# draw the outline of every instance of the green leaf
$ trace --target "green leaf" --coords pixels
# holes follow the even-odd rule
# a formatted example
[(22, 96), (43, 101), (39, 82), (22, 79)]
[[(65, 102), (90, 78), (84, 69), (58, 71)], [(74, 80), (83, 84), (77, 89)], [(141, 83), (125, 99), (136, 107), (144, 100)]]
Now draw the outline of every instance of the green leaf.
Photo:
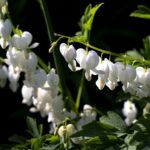
[(59, 140), (60, 140), (58, 136), (53, 136), (55, 135), (52, 136), (46, 140), (48, 141), (52, 144), (60, 142)]
[(41, 131), (42, 127), (40, 127), (40, 132), (39, 132), (36, 120), (30, 117), (27, 117), (27, 122), (26, 120), (27, 124), (29, 130), (27, 131), (34, 137), (41, 137)]
[(150, 19), (150, 8), (147, 7), (143, 5), (138, 5), (138, 10), (137, 10), (130, 14), (131, 17), (135, 17), (145, 19)]
[(43, 125), (41, 123), (38, 127), (38, 131), (40, 135), (41, 137), (43, 133)]
[(127, 55), (133, 57), (137, 58), (141, 58), (142, 60), (143, 56), (136, 50), (130, 50), (126, 52)]
[(80, 20), (79, 27), (80, 25), (81, 31), (77, 32), (73, 38), (72, 39), (72, 40), (80, 42), (89, 42), (90, 38), (90, 32), (92, 28), (93, 21), (96, 13), (98, 10), (103, 4), (104, 3), (99, 3), (101, 4), (98, 4), (93, 7), (92, 6), (90, 3), (86, 8), (84, 13)]
[(91, 122), (93, 123), (90, 123), (82, 127), (83, 129), (82, 130), (77, 132), (73, 135), (71, 136), (73, 137), (77, 137), (84, 136), (88, 137), (101, 136), (105, 136), (106, 139), (106, 136), (104, 132), (102, 126), (101, 128), (100, 123), (96, 122)]
[(42, 148), (42, 143), (40, 139), (38, 138), (33, 138), (35, 139), (31, 139), (31, 149), (34, 150), (40, 150), (41, 146)]
[(145, 48), (141, 49), (141, 54), (145, 57), (143, 58), (148, 58), (146, 59), (150, 58), (150, 36), (147, 36), (147, 37), (143, 39), (143, 43), (144, 47)]
[(104, 125), (107, 127), (105, 128), (110, 128), (119, 130), (124, 131), (126, 128), (126, 126), (124, 122), (121, 117), (117, 114), (113, 112), (109, 111), (107, 114), (107, 116), (103, 116), (100, 118), (100, 122)]

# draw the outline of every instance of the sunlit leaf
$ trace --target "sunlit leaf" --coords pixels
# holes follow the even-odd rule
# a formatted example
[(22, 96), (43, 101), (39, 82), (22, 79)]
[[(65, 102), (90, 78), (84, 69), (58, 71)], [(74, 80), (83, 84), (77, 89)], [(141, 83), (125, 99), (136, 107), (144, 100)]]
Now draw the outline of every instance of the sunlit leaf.
[(138, 5), (138, 10), (135, 10), (132, 14), (131, 12), (130, 16), (140, 18), (146, 19), (150, 19), (150, 8), (147, 7), (143, 5)]

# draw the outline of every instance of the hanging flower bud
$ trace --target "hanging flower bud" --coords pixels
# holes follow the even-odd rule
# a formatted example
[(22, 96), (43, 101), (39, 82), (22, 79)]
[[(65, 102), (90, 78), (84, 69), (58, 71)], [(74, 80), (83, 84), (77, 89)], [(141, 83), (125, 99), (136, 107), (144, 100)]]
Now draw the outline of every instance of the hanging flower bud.
[(75, 62), (76, 55), (76, 51), (73, 45), (69, 45), (69, 47), (67, 44), (63, 43), (60, 45), (60, 52), (65, 59), (66, 62), (68, 62), (68, 66), (72, 71), (76, 71), (77, 67), (76, 69), (76, 60)]
[(134, 68), (130, 65), (126, 65), (126, 66), (123, 64), (119, 62), (116, 63), (118, 70), (118, 75), (119, 81), (121, 81), (124, 85), (124, 83), (133, 81), (134, 80), (136, 76), (136, 72)]
[(22, 57), (20, 57), (20, 62), (19, 60), (18, 65), (22, 71), (27, 72), (27, 71), (30, 72), (34, 72), (36, 69), (37, 64), (38, 60), (36, 54), (32, 52), (28, 53), (27, 53), (23, 51), (19, 51), (22, 55)]
[(60, 45), (60, 51), (62, 55), (68, 63), (72, 61), (72, 60), (76, 58), (76, 51), (73, 45), (69, 45), (69, 47), (67, 44), (63, 43)]
[[(101, 90), (103, 89), (108, 79), (109, 73), (109, 69), (107, 61), (107, 59), (105, 59), (105, 60), (101, 62), (101, 59), (100, 61), (97, 67), (95, 68), (98, 70), (100, 70), (104, 72), (103, 74), (98, 74), (98, 80), (96, 82), (97, 87)], [(98, 58), (100, 59), (102, 58)]]
[(9, 37), (12, 31), (12, 24), (10, 20), (8, 19), (4, 20), (0, 20), (0, 36), (1, 36), (0, 40), (0, 44), (3, 49), (5, 49), (8, 45), (8, 43)]
[(23, 85), (22, 90), (21, 89), (22, 96), (23, 98), (22, 103), (29, 105), (31, 105), (32, 101), (31, 99), (33, 95), (33, 91), (34, 91), (33, 87), (27, 86), (28, 85)]
[(47, 76), (47, 81), (48, 85), (52, 88), (56, 88), (58, 85), (59, 81), (59, 77), (56, 73), (54, 68), (53, 67), (50, 71), (50, 72)]
[[(46, 81), (47, 77), (46, 73), (43, 69), (40, 69), (36, 70), (36, 71), (32, 73), (31, 78), (29, 80), (33, 86), (37, 88), (38, 87), (43, 87)], [(27, 78), (29, 78), (28, 76)]]
[(66, 130), (65, 126), (60, 126), (58, 130), (58, 134), (60, 137), (64, 137), (65, 136), (67, 131)]
[(68, 124), (66, 127), (67, 132), (67, 136), (70, 137), (72, 134), (73, 136), (74, 131), (75, 133), (75, 128), (73, 124)]
[(10, 65), (8, 68), (8, 78), (10, 82), (10, 85), (9, 85), (12, 91), (15, 92), (17, 91), (18, 87), (18, 82), (20, 75), (20, 70), (18, 68), (14, 68), (14, 67)]
[(92, 73), (91, 70), (96, 69), (94, 68), (98, 65), (99, 61), (99, 57), (96, 52), (92, 50), (88, 52), (81, 48), (80, 47), (77, 51), (77, 55), (76, 59), (82, 69), (83, 68), (85, 71), (85, 76), (88, 81), (92, 80), (91, 79), (91, 77)]
[(148, 68), (145, 73), (144, 75), (145, 81), (145, 83), (144, 84), (149, 87), (150, 87), (150, 68)]
[(4, 20), (0, 20), (0, 36), (5, 39), (6, 39), (10, 36), (12, 29), (12, 24), (10, 20), (8, 19)]

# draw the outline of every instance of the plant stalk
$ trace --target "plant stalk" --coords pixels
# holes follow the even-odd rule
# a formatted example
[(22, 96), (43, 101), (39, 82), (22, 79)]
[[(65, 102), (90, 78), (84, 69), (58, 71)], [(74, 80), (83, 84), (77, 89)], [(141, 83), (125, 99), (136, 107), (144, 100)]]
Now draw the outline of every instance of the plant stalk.
[[(60, 54), (58, 50), (53, 50), (53, 55), (54, 61), (58, 75), (59, 75), (60, 82), (60, 86), (62, 91), (63, 98), (71, 105), (70, 107), (73, 107), (74, 104), (71, 94), (66, 85), (64, 73), (64, 71), (61, 60)], [(45, 22), (48, 34), (49, 39), (51, 44), (56, 40), (54, 34), (53, 26), (52, 25), (51, 20), (48, 9), (46, 2), (46, 0), (39, 0), (40, 5), (42, 10)], [(66, 101), (65, 103), (67, 103)], [(74, 108), (70, 108), (72, 109)]]

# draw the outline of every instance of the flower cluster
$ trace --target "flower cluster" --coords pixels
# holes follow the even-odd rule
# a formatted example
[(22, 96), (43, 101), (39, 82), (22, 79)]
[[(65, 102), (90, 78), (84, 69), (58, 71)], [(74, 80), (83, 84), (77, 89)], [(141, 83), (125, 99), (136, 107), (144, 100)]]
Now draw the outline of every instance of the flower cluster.
[(85, 72), (85, 78), (89, 81), (91, 80), (92, 76), (93, 75), (97, 75), (96, 87), (97, 86), (101, 91), (105, 86), (106, 85), (110, 90), (114, 90), (115, 88), (118, 84), (118, 82), (119, 82), (123, 83), (122, 88), (124, 92), (128, 92), (141, 98), (150, 96), (150, 91), (148, 90), (150, 86), (150, 68), (146, 69), (142, 67), (140, 67), (134, 68), (133, 66), (126, 64), (126, 65), (121, 62), (118, 62), (114, 63), (109, 60), (106, 58), (102, 60), (102, 59), (96, 52), (92, 50), (88, 51), (82, 48), (75, 49), (73, 45), (66, 45), (65, 43), (61, 43), (63, 44), (60, 44), (60, 51), (62, 55), (65, 59), (68, 64), (69, 68), (73, 71), (77, 71), (83, 69)]
[[(30, 112), (40, 112), (43, 117), (48, 115), (48, 122), (52, 122), (54, 125), (58, 123), (64, 119), (63, 111), (64, 107), (62, 96), (59, 92), (58, 87), (59, 82), (59, 78), (55, 71), (55, 69), (51, 69), (48, 74), (42, 69), (38, 67), (38, 60), (37, 55), (33, 52), (31, 52), (31, 49), (36, 48), (40, 43), (32, 43), (33, 36), (30, 32), (26, 31), (22, 32), (19, 28), (12, 30), (13, 26), (10, 19), (6, 18), (1, 15), (0, 24), (0, 45), (2, 49), (6, 49), (6, 57), (4, 60), (5, 65), (0, 64), (0, 87), (4, 87), (8, 78), (9, 82), (9, 85), (12, 91), (16, 92), (18, 88), (18, 81), (20, 77), (20, 72), (24, 73), (25, 78), (23, 84), (21, 92), (23, 98), (22, 103), (31, 106)], [(7, 5), (7, 1), (2, 0), (0, 4), (1, 13), (3, 13), (2, 8)]]
[[(20, 73), (24, 73), (25, 78), (21, 89), (21, 93), (23, 98), (22, 103), (27, 105), (31, 107), (30, 110), (32, 112), (40, 112), (42, 117), (48, 116), (48, 122), (50, 122), (52, 126), (51, 132), (56, 125), (60, 124), (65, 118), (67, 116), (73, 119), (78, 117), (74, 112), (68, 112), (64, 107), (63, 99), (61, 94), (59, 91), (59, 77), (56, 73), (55, 69), (52, 68), (48, 74), (42, 68), (38, 67), (38, 56), (30, 49), (36, 48), (40, 43), (32, 43), (33, 35), (29, 32), (24, 30), (24, 32), (17, 28), (12, 31), (13, 26), (10, 19), (1, 17), (0, 22), (0, 45), (2, 49), (6, 49), (6, 57), (3, 62), (5, 65), (0, 64), (0, 87), (5, 87), (7, 79), (9, 80), (9, 86), (13, 92), (17, 91), (19, 84)], [(65, 56), (65, 60), (69, 63), (69, 68), (74, 71), (81, 69), (76, 67), (76, 61), (74, 60), (76, 57), (76, 52), (74, 46), (67, 46), (66, 44), (62, 44), (62, 48), (61, 53)], [(85, 105), (81, 114), (80, 120), (77, 122), (78, 129), (81, 129), (83, 125), (92, 121), (96, 119), (96, 114), (91, 106)], [(90, 77), (91, 71), (93, 67), (97, 65), (90, 66), (90, 64), (86, 64), (84, 68), (86, 71), (87, 77)], [(91, 51), (86, 59), (92, 62), (91, 56), (97, 54), (93, 51)], [(6, 0), (0, 3), (0, 8), (4, 7), (5, 4), (8, 5)], [(71, 126), (67, 126), (68, 129)], [(67, 47), (67, 52), (65, 51)]]

